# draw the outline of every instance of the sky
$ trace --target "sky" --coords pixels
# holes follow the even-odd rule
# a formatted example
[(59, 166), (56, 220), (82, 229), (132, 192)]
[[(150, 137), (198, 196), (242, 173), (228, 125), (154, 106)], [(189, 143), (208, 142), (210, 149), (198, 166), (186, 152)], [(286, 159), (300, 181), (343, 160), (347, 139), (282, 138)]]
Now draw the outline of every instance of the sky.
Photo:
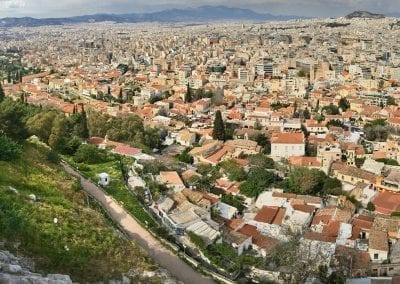
[(343, 16), (356, 10), (366, 10), (371, 12), (382, 13), (400, 12), (400, 0), (244, 0), (139, 0), (0, 0), (0, 18), (5, 17), (19, 17), (23, 16), (42, 17), (58, 17), (71, 16), (100, 13), (137, 13), (158, 11), (171, 8), (176, 8), (195, 7), (205, 5), (225, 5), (231, 7), (247, 8), (259, 12), (263, 12), (278, 15), (293, 15), (313, 17), (334, 17)]

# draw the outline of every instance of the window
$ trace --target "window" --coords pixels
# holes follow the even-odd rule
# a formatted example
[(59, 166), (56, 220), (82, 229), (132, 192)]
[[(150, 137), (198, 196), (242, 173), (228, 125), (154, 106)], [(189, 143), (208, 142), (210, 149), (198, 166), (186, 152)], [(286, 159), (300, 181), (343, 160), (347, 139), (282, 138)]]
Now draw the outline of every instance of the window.
[(374, 254), (374, 258), (376, 261), (379, 257), (379, 255), (378, 254)]

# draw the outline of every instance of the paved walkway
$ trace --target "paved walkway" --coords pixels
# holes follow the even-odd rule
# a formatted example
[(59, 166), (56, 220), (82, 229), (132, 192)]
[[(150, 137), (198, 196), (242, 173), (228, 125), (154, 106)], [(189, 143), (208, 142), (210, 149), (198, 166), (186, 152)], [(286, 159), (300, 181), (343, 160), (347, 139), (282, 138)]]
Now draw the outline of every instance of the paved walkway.
[(62, 165), (68, 173), (81, 178), (81, 183), (84, 190), (101, 203), (111, 216), (125, 231), (129, 235), (131, 239), (135, 240), (141, 247), (145, 249), (150, 256), (161, 266), (166, 269), (176, 278), (186, 284), (210, 284), (215, 282), (200, 273), (196, 271), (177, 256), (167, 249), (154, 237), (145, 229), (129, 214), (112, 198), (91, 182), (81, 176), (78, 172), (68, 165), (63, 163)]

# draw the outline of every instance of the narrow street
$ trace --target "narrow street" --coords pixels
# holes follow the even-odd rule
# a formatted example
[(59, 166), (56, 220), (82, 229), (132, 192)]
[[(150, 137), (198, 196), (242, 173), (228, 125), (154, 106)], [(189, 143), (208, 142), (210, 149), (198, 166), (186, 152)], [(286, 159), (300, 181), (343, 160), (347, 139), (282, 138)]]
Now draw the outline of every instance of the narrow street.
[(67, 172), (75, 176), (80, 177), (83, 190), (100, 202), (114, 220), (116, 222), (121, 226), (131, 239), (136, 241), (159, 265), (166, 269), (176, 278), (184, 283), (197, 284), (202, 284), (215, 283), (214, 281), (207, 277), (196, 271), (177, 256), (167, 249), (145, 229), (111, 197), (103, 192), (103, 191), (94, 184), (80, 175), (81, 174), (65, 163), (61, 164)]

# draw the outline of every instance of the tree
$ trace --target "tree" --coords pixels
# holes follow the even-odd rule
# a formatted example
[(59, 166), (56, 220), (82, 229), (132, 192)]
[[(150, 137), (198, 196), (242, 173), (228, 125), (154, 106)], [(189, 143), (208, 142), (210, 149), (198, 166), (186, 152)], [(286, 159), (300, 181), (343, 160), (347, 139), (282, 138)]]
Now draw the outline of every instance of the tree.
[(342, 97), (339, 101), (339, 108), (341, 108), (343, 112), (344, 112), (350, 108), (350, 103), (346, 98)]
[(366, 209), (370, 211), (375, 211), (375, 206), (371, 201), (369, 202), (368, 203)]
[(290, 192), (302, 194), (316, 194), (319, 190), (323, 188), (323, 179), (327, 176), (322, 172), (315, 169), (311, 169), (304, 167), (296, 167), (288, 176), (287, 180), (285, 180), (286, 184), (286, 189)]
[(365, 137), (367, 140), (374, 141), (386, 141), (388, 137), (389, 133), (389, 129), (388, 129), (386, 120), (384, 119), (376, 119), (376, 120), (369, 122), (364, 125), (364, 129)]
[(22, 153), (22, 146), (16, 142), (9, 138), (5, 136), (0, 136), (0, 160), (3, 161), (11, 161), (19, 158)]
[(81, 122), (81, 135), (80, 137), (86, 140), (90, 137), (89, 132), (88, 124), (87, 120), (87, 116), (86, 111), (85, 111), (82, 106), (82, 110), (81, 117), (82, 115)]
[(309, 110), (308, 109), (307, 107), (303, 112), (303, 118), (306, 119), (310, 119), (311, 118), (311, 114)]
[(255, 168), (250, 170), (248, 177), (246, 181), (240, 184), (239, 188), (241, 193), (249, 197), (256, 197), (265, 190), (265, 188), (271, 185), (275, 180), (275, 174), (262, 168)]
[(187, 89), (185, 97), (185, 102), (187, 103), (191, 103), (192, 101), (192, 93), (189, 83), (187, 83)]
[(119, 103), (123, 103), (123, 98), (122, 89), (121, 87), (118, 95), (118, 101)]
[(54, 119), (53, 123), (53, 127), (52, 127), (48, 142), (49, 146), (54, 150), (60, 153), (64, 151), (66, 145), (67, 139), (67, 131), (68, 125), (65, 116), (60, 114)]
[(58, 114), (54, 111), (43, 111), (28, 119), (27, 123), (27, 127), (30, 133), (37, 136), (42, 141), (47, 144), (52, 130), (54, 120), (57, 115)]
[(397, 105), (396, 101), (392, 96), (388, 96), (387, 99), (387, 105), (395, 105), (396, 106)]
[(227, 194), (222, 196), (221, 201), (234, 207), (238, 209), (239, 212), (243, 212), (244, 208), (245, 209), (243, 197), (237, 196), (231, 194)]
[(2, 85), (0, 81), (0, 102), (2, 102), (5, 98), (5, 93)]
[(0, 135), (4, 135), (12, 139), (17, 141), (21, 141), (25, 139), (29, 136), (28, 129), (27, 131), (25, 120), (28, 115), (28, 107), (24, 104), (15, 101), (15, 102), (10, 99), (6, 99), (0, 103)]
[(225, 126), (222, 117), (221, 111), (219, 110), (217, 110), (214, 121), (214, 127), (212, 135), (213, 139), (218, 140), (224, 140), (225, 138)]
[(328, 115), (337, 115), (341, 112), (339, 112), (339, 108), (336, 106), (332, 104), (329, 105), (322, 108), (322, 111), (326, 111), (324, 112)]
[(221, 167), (227, 175), (230, 181), (241, 181), (245, 179), (246, 178), (246, 174), (243, 168), (233, 159), (229, 159), (220, 163)]
[(341, 120), (337, 119), (332, 119), (334, 120), (329, 120), (329, 121), (326, 125), (326, 126), (328, 129), (332, 126), (336, 127), (340, 127), (344, 129), (347, 128), (344, 125), (344, 124)]
[(180, 161), (184, 163), (191, 164), (193, 163), (193, 158), (189, 153), (189, 152), (191, 149), (192, 148), (188, 147), (181, 153), (176, 155), (175, 158)]
[(271, 152), (271, 143), (268, 137), (264, 134), (258, 134), (255, 139), (255, 140), (259, 146), (263, 147), (263, 152), (266, 154), (270, 154)]
[(275, 162), (271, 158), (266, 156), (266, 155), (260, 153), (255, 155), (250, 156), (250, 167), (252, 168), (259, 167), (257, 168), (270, 169), (274, 169), (275, 165)]
[(106, 153), (102, 150), (98, 149), (96, 145), (87, 144), (84, 144), (80, 145), (74, 156), (74, 161), (79, 163), (94, 164), (101, 163), (105, 161), (106, 159)]

